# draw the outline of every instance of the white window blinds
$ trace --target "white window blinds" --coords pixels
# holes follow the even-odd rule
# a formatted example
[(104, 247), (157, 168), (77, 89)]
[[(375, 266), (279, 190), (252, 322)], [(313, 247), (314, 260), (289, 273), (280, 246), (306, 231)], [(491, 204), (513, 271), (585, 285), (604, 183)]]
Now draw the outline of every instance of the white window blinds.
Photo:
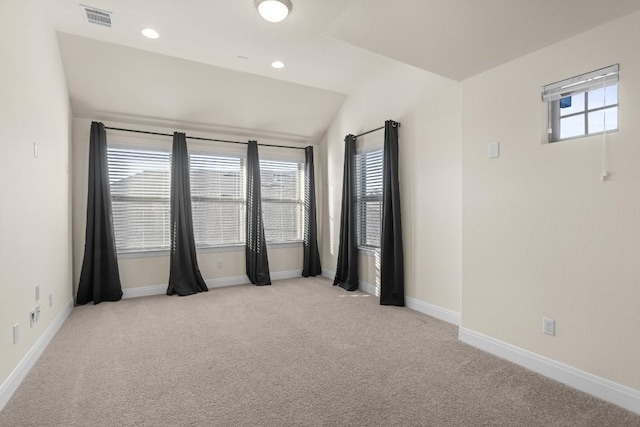
[[(169, 148), (114, 143), (108, 149), (109, 174), (112, 200), (114, 228), (118, 253), (126, 253), (168, 250), (170, 245), (170, 204), (171, 154)], [(203, 150), (190, 152), (190, 181), (195, 242), (198, 248), (204, 248), (243, 244), (245, 239), (245, 183), (246, 179), (245, 160), (240, 153), (214, 152)], [(269, 160), (261, 160), (262, 204), (266, 239), (270, 243), (302, 241), (304, 163), (299, 160)]]
[(356, 210), (358, 229), (358, 246), (380, 248), (381, 230), (382, 190), (383, 153), (382, 148), (374, 151), (356, 153)]
[(194, 152), (190, 157), (190, 176), (194, 232), (196, 245), (198, 248), (240, 244), (244, 243), (244, 159), (236, 157), (227, 157)]
[(161, 150), (139, 149), (108, 148), (109, 175), (116, 246), (118, 252), (135, 252), (168, 249), (170, 244), (169, 227), (170, 171), (170, 152)]
[(611, 66), (577, 76), (555, 83), (544, 86), (542, 90), (542, 99), (548, 102), (549, 118), (548, 126), (549, 142), (553, 142), (618, 130), (618, 98), (619, 64)]
[(263, 219), (266, 239), (268, 243), (302, 241), (303, 201), (302, 193), (304, 168), (304, 163), (289, 161), (281, 161), (261, 160), (260, 165)]
[(617, 84), (619, 80), (619, 64), (615, 64), (608, 67), (580, 75), (551, 84), (543, 86), (542, 91), (542, 98), (546, 101), (554, 101), (578, 93), (587, 92), (591, 90), (601, 88), (605, 85), (605, 80), (607, 86)]

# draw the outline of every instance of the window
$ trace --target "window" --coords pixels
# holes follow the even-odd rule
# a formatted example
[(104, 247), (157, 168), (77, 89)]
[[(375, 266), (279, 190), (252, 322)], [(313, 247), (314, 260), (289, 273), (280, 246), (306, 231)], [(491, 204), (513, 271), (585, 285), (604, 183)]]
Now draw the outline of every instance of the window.
[[(165, 148), (150, 148), (116, 144), (109, 145), (108, 151), (109, 175), (117, 253), (128, 253), (170, 250), (170, 208), (171, 152)], [(245, 192), (246, 180), (245, 159), (239, 154), (224, 154), (195, 151), (189, 153), (190, 169), (190, 180), (194, 234), (197, 249), (244, 244), (246, 199)], [(302, 241), (304, 164), (299, 161), (268, 161), (261, 161), (262, 205), (266, 241), (270, 243)]]
[(292, 161), (280, 161), (260, 160), (260, 167), (263, 217), (266, 242), (268, 243), (302, 241), (303, 203), (303, 186), (304, 164)]
[(191, 153), (190, 158), (190, 182), (195, 243), (198, 248), (228, 245), (236, 245), (244, 243), (244, 208), (245, 204), (244, 189), (244, 159), (237, 157), (225, 157), (202, 153)]
[(169, 224), (170, 178), (170, 159), (171, 155), (170, 151), (110, 147), (107, 151), (108, 155), (109, 174), (116, 248), (118, 252), (134, 252), (158, 250), (168, 250), (170, 245)]
[(549, 103), (549, 142), (555, 142), (568, 139), (618, 130), (618, 64), (609, 67), (549, 85), (543, 87), (543, 99)]
[(383, 152), (381, 148), (377, 150), (366, 152), (360, 152), (356, 154), (356, 163), (355, 167), (356, 175), (356, 208), (358, 243), (360, 247), (380, 248), (381, 230), (382, 196), (382, 182)]

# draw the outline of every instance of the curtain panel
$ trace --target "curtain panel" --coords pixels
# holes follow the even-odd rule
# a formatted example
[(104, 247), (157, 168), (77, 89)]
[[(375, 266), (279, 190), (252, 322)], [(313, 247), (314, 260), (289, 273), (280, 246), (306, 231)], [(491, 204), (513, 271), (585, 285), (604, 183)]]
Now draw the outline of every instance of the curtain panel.
[(385, 123), (385, 133), (383, 155), (383, 193), (381, 238), (380, 305), (404, 306), (404, 262), (402, 232), (400, 196), (398, 174), (398, 135), (399, 123), (388, 119)]
[(76, 303), (81, 305), (90, 302), (97, 304), (103, 301), (119, 301), (123, 296), (119, 274), (113, 223), (107, 152), (107, 144), (106, 131), (104, 125), (98, 122), (92, 122), (90, 133), (89, 172), (86, 222), (85, 249), (76, 299)]
[(356, 136), (349, 134), (345, 138), (345, 147), (343, 177), (341, 221), (340, 229), (338, 258), (336, 270), (336, 274), (333, 285), (338, 285), (348, 291), (353, 291), (358, 289), (358, 283), (359, 279), (358, 272), (357, 222), (355, 204), (355, 168)]
[(305, 171), (304, 194), (305, 201), (304, 212), (303, 268), (302, 273), (303, 277), (322, 275), (317, 239), (316, 197), (315, 188), (314, 163), (314, 155), (312, 146), (305, 147)]
[(246, 231), (245, 235), (246, 273), (251, 283), (260, 286), (271, 284), (267, 251), (262, 213), (260, 168), (257, 141), (249, 141), (247, 148), (247, 171), (246, 194), (247, 199), (246, 212)]
[(197, 263), (195, 243), (193, 227), (189, 167), (189, 157), (186, 142), (186, 137), (184, 133), (174, 132), (171, 162), (170, 217), (170, 231), (171, 235), (170, 258), (170, 271), (168, 288), (166, 294), (171, 295), (176, 294), (180, 296), (185, 296), (208, 291), (206, 284), (203, 279)]

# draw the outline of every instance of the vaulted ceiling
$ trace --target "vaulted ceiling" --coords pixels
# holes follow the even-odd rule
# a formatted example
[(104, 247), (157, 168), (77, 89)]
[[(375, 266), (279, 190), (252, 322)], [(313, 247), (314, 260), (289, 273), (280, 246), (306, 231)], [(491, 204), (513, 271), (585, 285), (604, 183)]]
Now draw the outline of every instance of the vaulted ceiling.
[[(113, 12), (113, 28), (108, 28), (86, 23), (77, 0), (47, 0), (42, 2), (58, 34), (74, 115), (96, 119), (206, 129), (242, 134), (267, 134), (285, 139), (312, 142), (320, 138), (348, 94), (354, 93), (366, 78), (399, 61), (454, 80), (462, 80), (586, 30), (640, 9), (638, 0), (397, 0), (293, 0), (293, 10), (288, 18), (277, 24), (266, 22), (257, 13), (253, 0), (85, 0), (90, 6)], [(147, 26), (155, 29), (162, 35), (156, 40), (144, 38), (139, 31)], [(274, 60), (282, 60), (287, 66), (279, 71), (269, 66)]]

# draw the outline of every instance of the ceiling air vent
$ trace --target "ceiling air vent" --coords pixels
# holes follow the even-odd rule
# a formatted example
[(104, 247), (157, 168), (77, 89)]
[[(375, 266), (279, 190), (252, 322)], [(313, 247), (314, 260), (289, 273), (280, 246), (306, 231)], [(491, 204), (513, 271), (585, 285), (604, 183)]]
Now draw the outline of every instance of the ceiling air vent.
[(103, 10), (93, 7), (80, 4), (80, 6), (83, 12), (83, 16), (88, 23), (95, 24), (111, 28), (112, 24), (112, 13), (108, 11)]

